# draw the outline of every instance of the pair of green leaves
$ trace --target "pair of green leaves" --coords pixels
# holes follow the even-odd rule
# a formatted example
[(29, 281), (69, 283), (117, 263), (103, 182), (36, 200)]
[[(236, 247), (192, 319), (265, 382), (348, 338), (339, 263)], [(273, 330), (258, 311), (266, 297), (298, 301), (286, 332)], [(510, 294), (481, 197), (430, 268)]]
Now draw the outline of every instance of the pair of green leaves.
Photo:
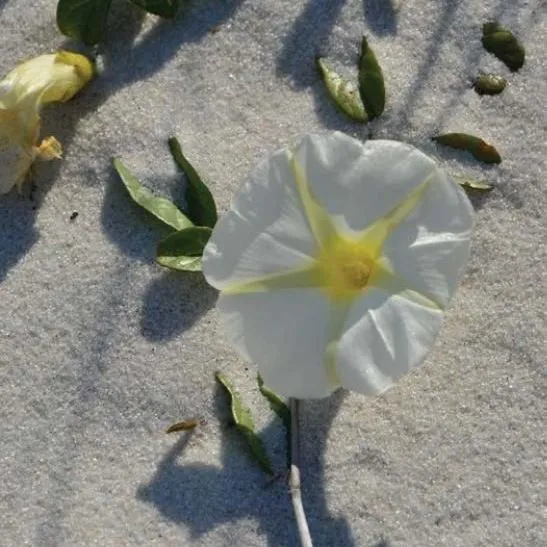
[[(87, 45), (93, 45), (103, 40), (107, 20), (112, 0), (59, 0), (57, 7), (57, 24), (61, 32), (67, 36), (81, 41)], [(134, 4), (148, 12), (166, 18), (174, 18), (181, 4), (181, 0), (131, 0)]]
[[(224, 389), (230, 400), (230, 407), (233, 421), (238, 431), (242, 434), (246, 441), (253, 456), (265, 472), (270, 475), (275, 475), (272, 464), (261, 439), (256, 432), (253, 418), (250, 409), (243, 402), (240, 396), (226, 376), (220, 372), (216, 372), (215, 377), (218, 382)], [(282, 420), (288, 433), (290, 429), (290, 411), (284, 402), (273, 392), (264, 386), (262, 379), (258, 375), (257, 379), (260, 391), (268, 400), (271, 407)]]
[(217, 211), (213, 196), (196, 171), (184, 155), (177, 139), (173, 137), (168, 140), (170, 150), (173, 158), (181, 170), (185, 173), (188, 182), (185, 194), (187, 205), (186, 215), (173, 203), (165, 198), (157, 196), (145, 187), (140, 182), (119, 159), (113, 159), (113, 165), (131, 197), (135, 202), (175, 231), (158, 243), (156, 260), (161, 265), (172, 269), (184, 271), (200, 271), (203, 250), (209, 239), (213, 228), (217, 221)]
[(358, 63), (358, 88), (351, 82), (329, 67), (323, 59), (318, 57), (316, 62), (329, 94), (336, 104), (343, 112), (356, 121), (366, 122), (379, 116), (383, 113), (385, 106), (385, 88), (382, 70), (373, 51), (369, 46), (366, 37), (362, 38), (361, 51)]

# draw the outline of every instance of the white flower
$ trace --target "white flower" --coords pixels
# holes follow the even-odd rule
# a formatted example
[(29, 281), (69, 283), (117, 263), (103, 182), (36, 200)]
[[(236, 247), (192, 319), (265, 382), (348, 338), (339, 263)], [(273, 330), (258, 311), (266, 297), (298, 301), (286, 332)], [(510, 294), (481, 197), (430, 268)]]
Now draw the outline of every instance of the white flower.
[(38, 143), (40, 128), (40, 110), (42, 105), (52, 102), (63, 102), (69, 100), (92, 78), (93, 72), (92, 64), (84, 55), (61, 51), (55, 54), (43, 55), (22, 63), (9, 73), (0, 83), (0, 194), (8, 193), (15, 184), (20, 189), (33, 162), (37, 158), (48, 160), (61, 157), (62, 145), (53, 137), (49, 137)]
[(203, 254), (203, 271), (208, 282), (221, 291), (218, 308), (233, 344), (245, 358), (256, 363), (267, 386), (283, 395), (300, 398), (322, 398), (341, 386), (365, 394), (380, 394), (402, 375), (422, 362), (437, 336), (444, 310), (455, 290), (460, 271), (468, 256), (473, 210), (464, 192), (428, 157), (410, 145), (377, 139), (364, 144), (338, 132), (325, 135), (306, 136), (294, 150), (281, 150), (259, 165), (237, 194), (229, 212), (217, 224)]

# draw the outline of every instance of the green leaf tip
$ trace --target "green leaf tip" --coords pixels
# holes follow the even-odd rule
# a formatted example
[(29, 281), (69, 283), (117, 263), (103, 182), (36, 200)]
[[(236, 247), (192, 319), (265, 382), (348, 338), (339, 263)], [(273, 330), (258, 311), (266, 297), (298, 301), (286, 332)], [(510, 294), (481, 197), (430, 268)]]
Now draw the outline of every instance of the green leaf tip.
[(163, 197), (159, 197), (142, 185), (140, 181), (135, 176), (117, 157), (112, 160), (114, 167), (132, 199), (139, 205), (160, 220), (175, 230), (181, 230), (189, 227), (193, 227), (193, 223), (170, 201)]
[(361, 47), (361, 52), (358, 65), (359, 71), (358, 75), (360, 96), (365, 108), (367, 114), (370, 120), (379, 116), (383, 113), (385, 106), (385, 88), (383, 74), (382, 70), (373, 51), (368, 44), (367, 38), (363, 35)]
[(242, 434), (246, 440), (253, 456), (265, 472), (270, 475), (274, 475), (273, 467), (263, 445), (262, 441), (255, 431), (255, 426), (250, 409), (244, 405), (239, 395), (234, 389), (232, 384), (223, 373), (217, 371), (215, 374), (216, 381), (224, 388), (230, 399), (230, 406), (232, 417), (237, 428)]
[(203, 226), (214, 227), (218, 219), (215, 201), (210, 191), (190, 162), (186, 158), (183, 153), (179, 142), (176, 137), (171, 137), (168, 141), (169, 148), (173, 158), (177, 165), (185, 174), (187, 178), (188, 184), (186, 191), (187, 209), (188, 216), (196, 225)]
[(355, 85), (349, 81), (343, 78), (336, 72), (321, 58), (317, 56), (316, 63), (329, 94), (339, 109), (351, 118), (357, 121), (364, 122), (368, 122), (368, 117), (365, 108), (358, 91)]
[(512, 71), (517, 71), (523, 66), (525, 59), (525, 50), (523, 46), (510, 30), (496, 22), (488, 22), (483, 25), (482, 45), (485, 49), (500, 59)]
[(463, 133), (449, 133), (431, 138), (435, 141), (441, 144), (457, 149), (469, 151), (476, 159), (485, 163), (496, 164), (501, 163), (501, 157), (495, 147), (487, 143), (481, 138), (471, 135)]
[(202, 262), (201, 259), (204, 248), (210, 238), (212, 231), (209, 227), (205, 227), (192, 226), (169, 235), (158, 243), (156, 259), (159, 264), (168, 268), (181, 271), (201, 271)]
[(282, 421), (287, 431), (290, 431), (291, 420), (290, 411), (288, 407), (282, 399), (274, 392), (265, 386), (264, 382), (259, 373), (257, 376), (257, 383), (261, 393), (268, 401), (271, 408)]

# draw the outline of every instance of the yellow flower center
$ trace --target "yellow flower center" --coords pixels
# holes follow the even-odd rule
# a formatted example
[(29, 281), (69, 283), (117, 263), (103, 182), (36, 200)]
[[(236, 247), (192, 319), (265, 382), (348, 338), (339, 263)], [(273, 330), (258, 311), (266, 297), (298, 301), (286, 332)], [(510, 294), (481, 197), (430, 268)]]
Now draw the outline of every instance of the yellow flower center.
[(375, 249), (364, 241), (352, 240), (336, 234), (333, 239), (318, 255), (315, 269), (318, 277), (318, 284), (327, 295), (334, 300), (345, 300), (354, 298), (367, 287), (375, 266)]

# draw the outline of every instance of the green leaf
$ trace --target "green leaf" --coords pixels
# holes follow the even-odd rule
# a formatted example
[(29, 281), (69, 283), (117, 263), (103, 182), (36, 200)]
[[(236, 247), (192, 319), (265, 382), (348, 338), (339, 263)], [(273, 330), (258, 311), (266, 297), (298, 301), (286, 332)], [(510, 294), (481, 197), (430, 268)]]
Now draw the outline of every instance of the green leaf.
[(253, 419), (250, 411), (243, 403), (240, 397), (234, 389), (231, 383), (223, 373), (217, 371), (215, 374), (216, 379), (230, 397), (230, 406), (233, 419), (237, 428), (244, 436), (255, 458), (265, 472), (271, 475), (274, 474), (273, 468), (260, 437), (256, 433)]
[(184, 155), (180, 145), (176, 137), (171, 137), (168, 142), (170, 150), (174, 160), (182, 171), (184, 172), (188, 180), (188, 187), (186, 193), (188, 215), (196, 225), (214, 227), (217, 221), (217, 214), (215, 202), (211, 193), (196, 171)]
[(383, 112), (385, 107), (385, 88), (382, 70), (373, 51), (368, 45), (367, 39), (363, 36), (361, 48), (361, 53), (358, 66), (359, 70), (358, 81), (359, 79), (359, 92), (367, 114), (370, 119), (380, 116)]
[(57, 24), (61, 32), (67, 36), (81, 41), (87, 45), (93, 45), (103, 40), (111, 0), (59, 0), (56, 14)]
[(175, 17), (180, 7), (180, 0), (130, 0), (136, 5), (148, 12), (162, 17), (171, 19)]
[(352, 83), (342, 77), (325, 63), (323, 59), (316, 57), (316, 63), (320, 72), (329, 94), (339, 108), (350, 117), (355, 120), (364, 122), (368, 121), (368, 117), (357, 89)]
[(463, 133), (450, 133), (434, 137), (433, 140), (442, 144), (453, 148), (467, 150), (477, 159), (486, 163), (501, 163), (501, 158), (495, 147), (487, 143), (481, 138)]
[(261, 393), (268, 401), (272, 410), (273, 410), (282, 421), (287, 431), (290, 431), (291, 419), (290, 410), (283, 400), (274, 392), (265, 386), (261, 376), (257, 374), (257, 382)]
[(113, 158), (113, 165), (133, 200), (157, 218), (176, 230), (180, 230), (193, 226), (193, 224), (173, 203), (166, 199), (155, 195), (141, 184), (138, 180), (123, 164), (119, 159)]
[(483, 25), (483, 29), (482, 44), (487, 51), (493, 54), (506, 64), (511, 71), (517, 71), (523, 66), (525, 59), (525, 51), (523, 46), (510, 30), (500, 25), (496, 22), (488, 22)]
[(488, 192), (493, 190), (494, 186), (486, 181), (481, 181), (474, 179), (470, 177), (458, 175), (451, 175), (454, 180), (461, 186), (467, 189), (475, 190), (483, 192)]
[(193, 226), (169, 235), (158, 244), (156, 260), (161, 265), (173, 269), (183, 271), (201, 271), (201, 259), (203, 250), (211, 235), (212, 231), (209, 227), (199, 227)]
[(493, 95), (501, 93), (505, 89), (507, 82), (503, 77), (497, 75), (491, 74), (480, 74), (474, 82), (473, 86), (476, 92), (481, 95), (487, 94), (488, 95)]

